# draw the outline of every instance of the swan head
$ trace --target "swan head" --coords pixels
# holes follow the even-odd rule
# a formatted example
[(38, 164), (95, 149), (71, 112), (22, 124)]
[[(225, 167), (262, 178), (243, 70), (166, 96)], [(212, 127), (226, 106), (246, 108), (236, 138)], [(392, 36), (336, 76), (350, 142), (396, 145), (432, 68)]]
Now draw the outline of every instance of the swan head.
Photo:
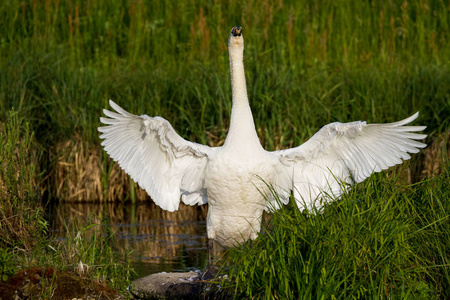
[(243, 55), (244, 41), (242, 33), (242, 27), (238, 26), (236, 26), (232, 28), (229, 38), (228, 43), (230, 54), (232, 56), (239, 55)]
[(234, 26), (236, 27), (233, 27), (231, 31), (231, 35), (234, 37), (240, 37), (242, 34), (242, 27), (238, 26)]

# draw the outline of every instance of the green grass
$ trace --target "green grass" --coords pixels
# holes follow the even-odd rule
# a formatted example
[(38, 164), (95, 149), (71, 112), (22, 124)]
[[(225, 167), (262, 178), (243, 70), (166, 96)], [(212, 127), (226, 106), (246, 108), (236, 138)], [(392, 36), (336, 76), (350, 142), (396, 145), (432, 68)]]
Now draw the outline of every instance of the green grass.
[[(35, 156), (32, 145), (33, 141), (33, 134), (29, 129), (29, 123), (24, 123), (16, 111), (11, 111), (6, 123), (0, 122), (0, 247), (4, 249), (7, 248), (17, 248), (25, 250), (30, 250), (37, 242), (41, 235), (45, 234), (48, 224), (44, 217), (44, 212), (41, 202), (41, 193), (39, 189), (39, 175), (36, 171)], [(2, 257), (6, 259), (8, 255), (7, 251), (2, 251)]]
[(124, 292), (132, 280), (136, 275), (130, 264), (130, 255), (132, 251), (126, 252), (117, 250), (114, 234), (107, 225), (106, 219), (100, 225), (93, 222), (89, 225), (82, 227), (77, 224), (66, 224), (66, 235), (64, 239), (50, 238), (42, 243), (26, 256), (23, 256), (19, 262), (24, 266), (30, 266), (34, 265), (51, 267), (61, 270), (69, 270), (88, 277), (105, 282), (110, 286)]
[[(24, 284), (16, 283), (19, 279), (14, 280), (14, 276), (20, 278), (20, 274), (36, 266), (43, 269), (50, 268), (56, 273), (50, 282), (42, 280), (42, 288), (38, 293), (32, 295), (38, 299), (52, 299), (56, 291), (57, 283), (66, 284), (66, 288), (72, 285), (79, 285), (84, 282), (81, 287), (84, 291), (64, 292), (64, 286), (57, 291), (58, 297), (63, 294), (69, 297), (75, 296), (77, 292), (84, 293), (89, 290), (92, 282), (101, 283), (125, 295), (127, 294), (127, 288), (136, 275), (129, 258), (131, 252), (119, 251), (116, 247), (114, 233), (109, 231), (105, 224), (92, 224), (81, 228), (75, 224), (67, 225), (65, 239), (58, 239), (51, 236), (41, 236), (35, 246), (27, 251), (17, 248), (6, 248), (0, 249), (0, 279), (6, 282), (12, 275), (13, 279), (8, 284), (17, 284), (18, 294), (24, 293)], [(64, 283), (61, 279), (71, 273), (71, 279)]]
[(44, 152), (58, 140), (68, 140), (77, 132), (87, 140), (97, 144), (98, 118), (110, 97), (132, 112), (164, 116), (182, 136), (203, 143), (207, 141), (205, 130), (215, 130), (223, 138), (228, 125), (231, 103), (227, 41), (230, 28), (237, 24), (244, 26), (246, 68), (249, 94), (257, 125), (263, 129), (266, 148), (284, 147), (302, 142), (327, 122), (339, 120), (344, 122), (362, 119), (377, 122), (393, 121), (419, 110), (423, 113), (419, 120), (431, 126), (431, 130), (442, 131), (448, 126), (450, 83), (449, 5), (442, 1), (395, 1), (388, 4), (383, 1), (321, 2), (304, 0), (248, 3), (170, 1), (162, 3), (122, 2), (113, 1), (93, 2), (77, 1), (65, 2), (4, 1), (0, 6), (2, 35), (0, 46), (0, 118), (4, 120), (8, 110), (14, 107), (29, 121)]
[(237, 298), (274, 299), (443, 299), (449, 298), (450, 282), (450, 193), (448, 187), (450, 167), (447, 163), (446, 171), (442, 174), (411, 185), (402, 184), (393, 176), (377, 174), (344, 195), (342, 199), (326, 206), (320, 214), (301, 213), (294, 204), (273, 214), (263, 233), (250, 245), (230, 250), (227, 260), (229, 276), (234, 279), (230, 287), (235, 290)]
[[(65, 229), (66, 237), (62, 240), (58, 240), (49, 234), (49, 223), (45, 220), (40, 187), (42, 180), (35, 170), (35, 156), (32, 151), (33, 135), (29, 130), (28, 122), (24, 124), (16, 111), (11, 111), (6, 124), (0, 123), (0, 253), (0, 285), (11, 276), (22, 270), (36, 266), (53, 268), (58, 271), (70, 271), (91, 279), (106, 282), (109, 286), (124, 292), (135, 274), (130, 265), (129, 254), (118, 250), (115, 246), (114, 234), (106, 224), (93, 224), (82, 228), (76, 224), (67, 224)], [(51, 284), (47, 287), (42, 280), (42, 290), (39, 295), (33, 294), (37, 299), (50, 299), (56, 287)], [(16, 283), (12, 282), (11, 285), (17, 284), (23, 293), (22, 285), (16, 279)], [(0, 290), (4, 291), (4, 286), (0, 286)]]

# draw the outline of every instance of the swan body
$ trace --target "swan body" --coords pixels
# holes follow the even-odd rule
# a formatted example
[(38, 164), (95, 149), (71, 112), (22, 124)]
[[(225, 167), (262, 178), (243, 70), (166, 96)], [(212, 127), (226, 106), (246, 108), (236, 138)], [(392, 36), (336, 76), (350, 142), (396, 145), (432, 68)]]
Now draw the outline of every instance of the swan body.
[(241, 27), (234, 27), (228, 40), (233, 100), (229, 132), (223, 147), (211, 147), (187, 141), (178, 135), (167, 120), (160, 117), (138, 116), (129, 113), (110, 100), (110, 105), (116, 112), (104, 110), (106, 117), (99, 118), (106, 126), (99, 128), (105, 151), (141, 186), (162, 209), (173, 211), (177, 210), (181, 199), (186, 205), (208, 204), (207, 229), (208, 239), (213, 240), (223, 247), (231, 247), (250, 239), (255, 239), (261, 227), (261, 219), (264, 208), (269, 211), (280, 208), (280, 201), (276, 201), (267, 186), (274, 188), (283, 204), (287, 203), (292, 192), (300, 209), (320, 208), (324, 202), (337, 197), (351, 184), (360, 182), (372, 174), (388, 168), (410, 158), (409, 153), (416, 153), (426, 145), (415, 140), (425, 139), (426, 135), (413, 133), (424, 130), (426, 126), (404, 126), (417, 118), (418, 113), (399, 122), (383, 124), (368, 124), (362, 121), (347, 123), (333, 123), (325, 126), (305, 143), (295, 148), (271, 152), (263, 150), (257, 135), (247, 96), (243, 59), (244, 42)]

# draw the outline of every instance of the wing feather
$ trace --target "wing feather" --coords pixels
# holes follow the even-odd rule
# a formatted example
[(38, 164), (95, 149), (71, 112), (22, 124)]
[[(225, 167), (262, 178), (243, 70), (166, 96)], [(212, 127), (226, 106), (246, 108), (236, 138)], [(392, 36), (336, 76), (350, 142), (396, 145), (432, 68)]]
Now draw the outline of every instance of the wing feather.
[[(382, 124), (368, 124), (362, 121), (347, 123), (332, 123), (325, 126), (304, 144), (294, 148), (272, 152), (280, 161), (274, 181), (275, 188), (282, 199), (282, 203), (287, 203), (290, 194), (292, 190), (300, 208), (319, 208), (326, 199), (339, 197), (353, 182), (361, 182), (375, 172), (379, 172), (410, 158), (409, 153), (416, 153), (427, 145), (418, 141), (425, 138), (425, 134), (414, 133), (424, 130), (427, 126), (404, 126), (418, 118), (418, 113), (398, 122)], [(279, 208), (273, 203), (269, 203), (266, 209)]]
[(106, 117), (101, 117), (100, 121), (107, 126), (99, 127), (100, 136), (103, 140), (101, 144), (113, 160), (117, 161), (121, 168), (148, 193), (157, 205), (166, 210), (173, 211), (178, 209), (181, 195), (184, 203), (191, 205), (207, 203), (206, 191), (204, 187), (204, 172), (210, 157), (216, 149), (187, 141), (178, 135), (167, 120), (160, 117), (150, 117), (146, 115), (138, 116), (131, 114), (110, 100), (110, 106), (116, 111), (103, 110)]

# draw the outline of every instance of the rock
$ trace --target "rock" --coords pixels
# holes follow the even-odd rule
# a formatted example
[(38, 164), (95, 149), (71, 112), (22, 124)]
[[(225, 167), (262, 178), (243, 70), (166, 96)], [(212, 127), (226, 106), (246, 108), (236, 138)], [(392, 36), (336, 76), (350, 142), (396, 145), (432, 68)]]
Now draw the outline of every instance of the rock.
[(130, 287), (130, 292), (135, 298), (144, 300), (151, 299), (208, 299), (223, 298), (219, 295), (221, 294), (220, 285), (217, 283), (207, 282), (200, 280), (200, 274), (196, 272), (176, 273), (162, 273), (153, 274), (133, 281)]

